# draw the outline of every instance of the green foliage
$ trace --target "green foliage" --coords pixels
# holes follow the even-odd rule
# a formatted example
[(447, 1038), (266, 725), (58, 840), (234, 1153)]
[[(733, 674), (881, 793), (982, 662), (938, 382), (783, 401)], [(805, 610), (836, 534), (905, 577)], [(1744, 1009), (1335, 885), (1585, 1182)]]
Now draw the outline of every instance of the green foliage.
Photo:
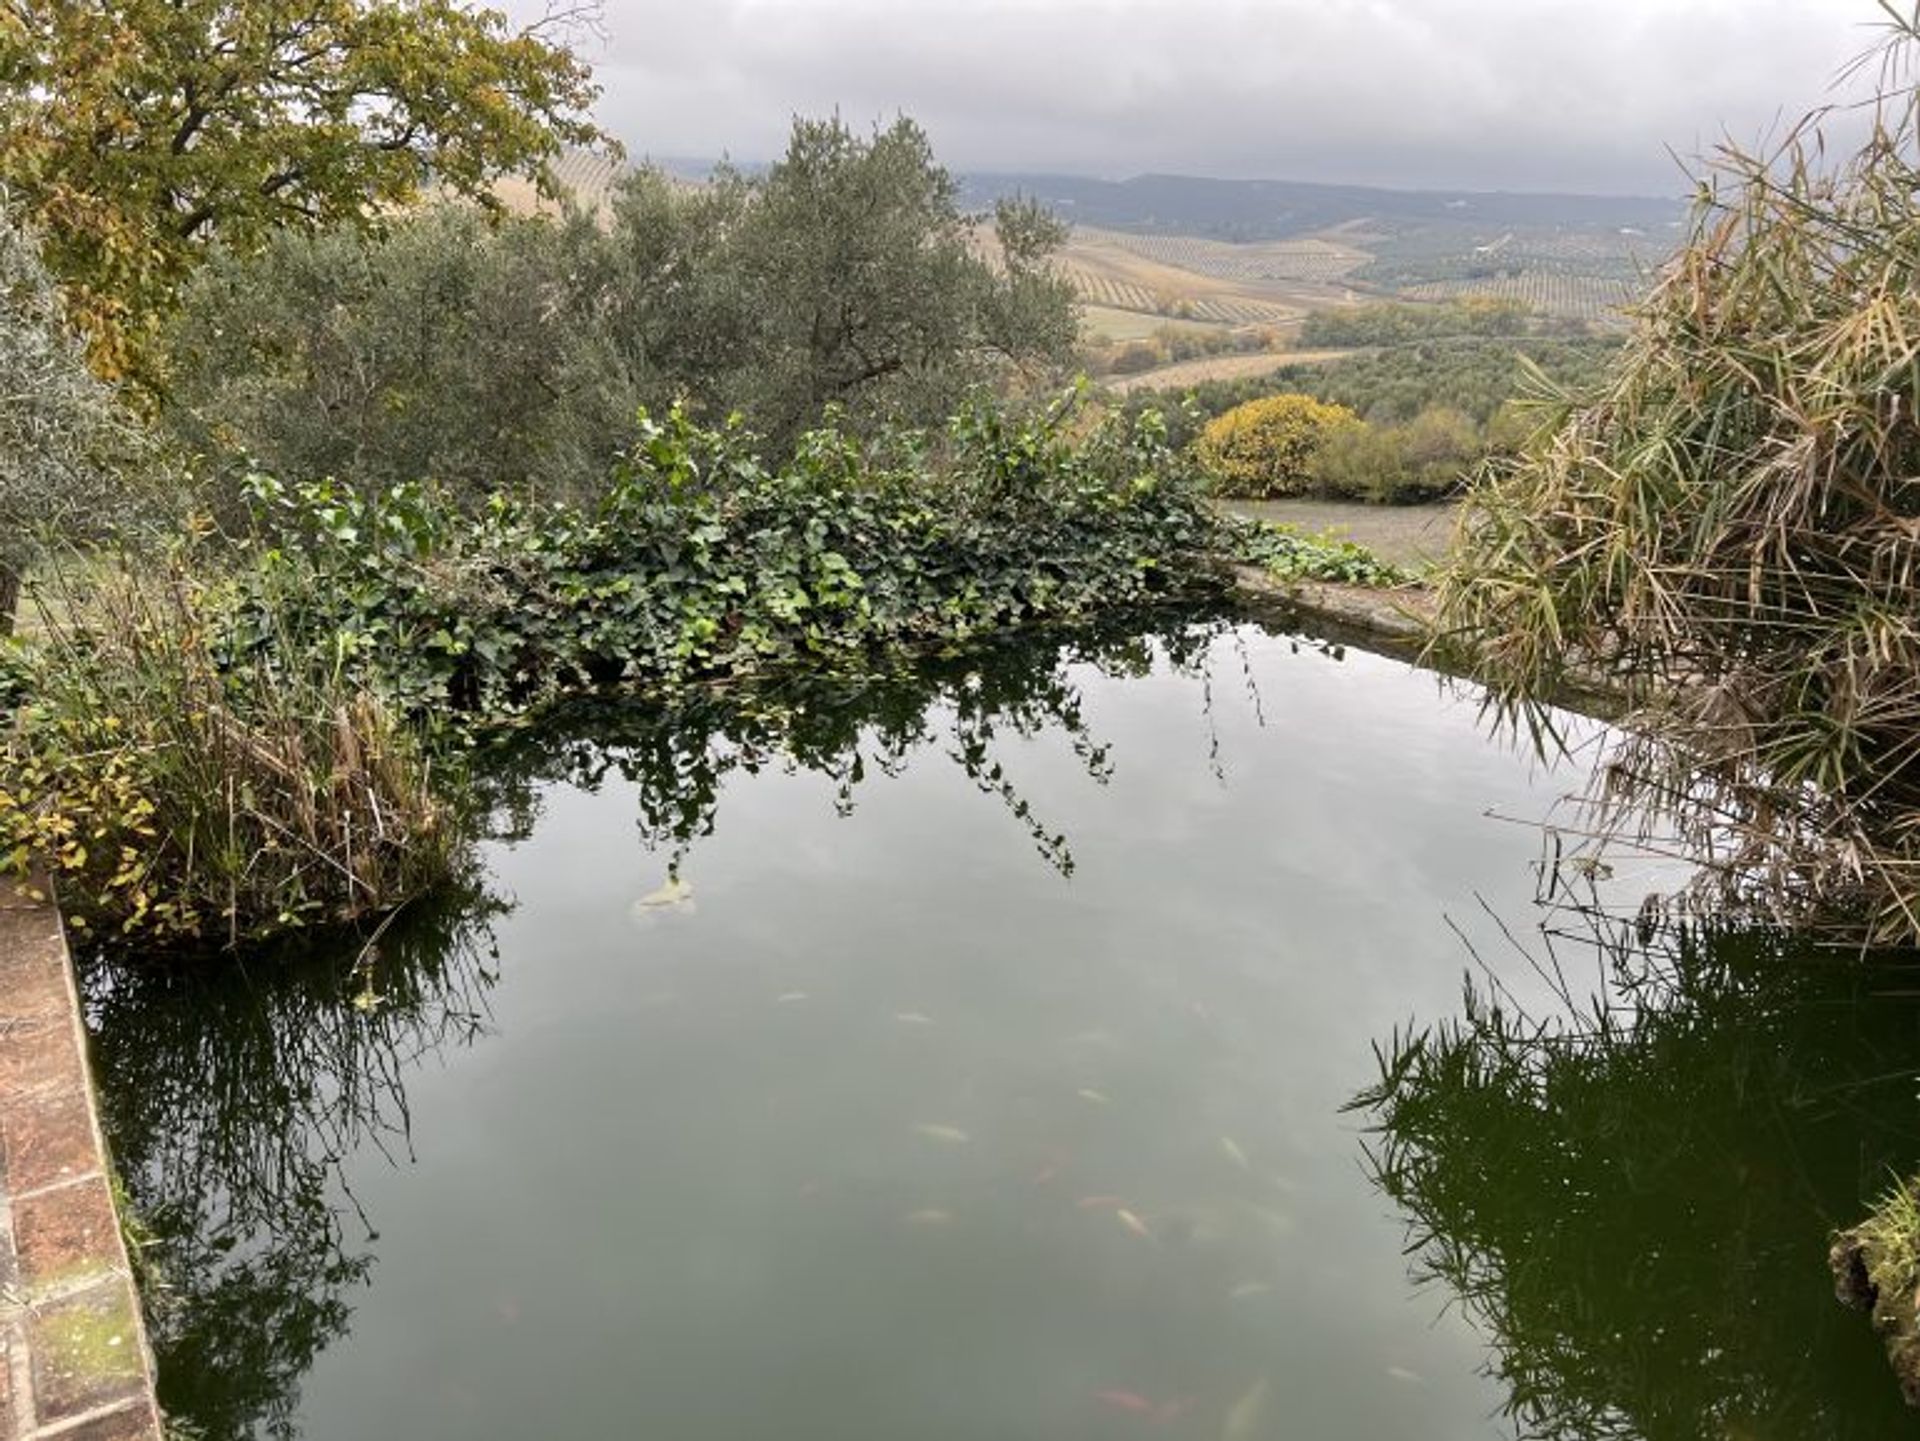
[(1330, 534), (1311, 537), (1302, 535), (1296, 526), (1254, 521), (1235, 522), (1228, 551), (1237, 559), (1257, 566), (1283, 581), (1311, 581), (1374, 588), (1393, 588), (1414, 583), (1419, 577), (1411, 570), (1386, 562), (1362, 545)]
[(126, 476), (144, 456), (140, 435), (111, 390), (88, 373), (79, 341), (66, 328), (58, 293), (40, 261), (34, 241), (0, 206), (0, 632), (12, 629), (20, 574), (40, 555), (49, 536), (74, 541), (101, 537), (136, 511), (134, 488)]
[[(1859, 927), (1875, 941), (1920, 942), (1920, 584), (1916, 584), (1920, 375), (1920, 174), (1911, 90), (1888, 95), (1866, 146), (1842, 167), (1822, 158), (1817, 124), (1778, 156), (1726, 155), (1695, 213), (1686, 246), (1640, 311), (1624, 357), (1601, 392), (1565, 412), (1562, 428), (1473, 487), (1461, 547), (1440, 588), (1441, 640), (1479, 671), (1504, 716), (1544, 728), (1561, 685), (1593, 676), (1620, 692), (1628, 715), (1590, 785), (1597, 825), (1628, 830), (1662, 823), (1698, 860), (1701, 899), (1786, 923)], [(1888, 75), (1906, 75), (1917, 34), (1903, 25)]]
[(244, 563), (223, 641), (235, 664), (270, 660), (289, 643), (327, 654), (414, 716), (495, 723), (551, 697), (606, 684), (669, 686), (710, 677), (747, 677), (791, 666), (852, 667), (889, 652), (950, 645), (1008, 626), (1087, 619), (1103, 610), (1211, 586), (1203, 560), (1216, 532), (1198, 482), (1151, 417), (1132, 424), (1090, 415), (1072, 395), (1044, 414), (1019, 422), (984, 404), (967, 408), (949, 429), (937, 464), (914, 435), (868, 451), (838, 430), (809, 433), (785, 466), (764, 466), (743, 429), (703, 430), (677, 410), (663, 422), (643, 421), (639, 440), (600, 497), (588, 502), (528, 503), (500, 496), (470, 519), (441, 495), (408, 485), (375, 492), (333, 483), (255, 482), (263, 529)]
[(334, 670), (310, 664), (222, 666), (208, 645), (218, 603), (180, 573), (155, 583), (126, 572), (97, 572), (86, 594), (65, 594), (59, 615), (42, 610), (42, 636), (20, 659), (25, 694), (0, 757), (0, 853), (17, 872), (52, 876), (69, 926), (109, 942), (131, 938), (169, 943), (253, 941), (286, 929), (376, 916), (448, 880), (459, 849), (457, 817), (430, 791), (426, 763), (385, 705)]
[(1453, 336), (1505, 337), (1522, 335), (1528, 329), (1531, 313), (1527, 306), (1513, 301), (1473, 298), (1430, 305), (1386, 303), (1313, 311), (1303, 323), (1299, 343), (1308, 348), (1336, 348), (1401, 345), (1412, 341)]
[(841, 406), (855, 423), (931, 424), (952, 413), (969, 388), (991, 378), (996, 360), (1066, 362), (1077, 330), (1072, 287), (1046, 269), (1046, 258), (1065, 241), (1065, 229), (1031, 204), (1002, 203), (994, 232), (1003, 266), (999, 272), (976, 251), (970, 226), (957, 208), (955, 181), (935, 160), (924, 132), (906, 117), (864, 139), (837, 119), (795, 122), (786, 154), (759, 180), (745, 183), (738, 224), (722, 229), (719, 263), (750, 341), (722, 395), (779, 451), (819, 420), (828, 404)]
[(1390, 504), (1433, 500), (1460, 487), (1485, 454), (1480, 434), (1470, 418), (1456, 411), (1437, 408), (1423, 412), (1405, 425), (1357, 425), (1331, 433), (1310, 464), (1313, 487), (1324, 494)]
[(1267, 498), (1303, 493), (1310, 484), (1315, 456), (1332, 436), (1359, 423), (1345, 407), (1329, 406), (1304, 395), (1280, 394), (1244, 404), (1211, 421), (1194, 445), (1194, 453), (1220, 493), (1236, 497)]
[(500, 487), (525, 495), (580, 496), (597, 487), (625, 440), (639, 404), (662, 413), (678, 401), (715, 422), (736, 412), (780, 456), (833, 411), (837, 426), (861, 434), (942, 424), (977, 384), (1009, 388), (1051, 376), (1070, 358), (1076, 325), (1072, 292), (1047, 263), (1064, 236), (1058, 221), (1028, 203), (1002, 204), (990, 262), (917, 128), (905, 120), (866, 140), (836, 122), (798, 122), (787, 158), (758, 178), (725, 171), (699, 188), (644, 170), (622, 182), (604, 216), (486, 224), (460, 209), (396, 220), (371, 241), (351, 227), (279, 238), (259, 252), (221, 254), (191, 286), (167, 338), (174, 374), (168, 421), (196, 452), (301, 481), (337, 476), (370, 487), (429, 480), (476, 502)]
[(561, 495), (580, 493), (604, 478), (642, 396), (638, 383), (602, 325), (610, 247), (621, 244), (579, 216), (564, 224), (527, 219), (489, 223), (470, 207), (437, 206), (395, 221), (377, 242), (346, 228), (277, 234), (254, 255), (218, 250), (189, 284), (165, 341), (174, 376), (160, 417), (217, 482), (214, 493), (229, 514), (239, 511), (237, 481), (249, 469), (302, 480), (345, 475), (370, 488), (423, 480), (473, 498), (503, 487)]
[(585, 64), (538, 25), (515, 30), (500, 10), (470, 8), (456, 0), (141, 0), (46, 0), (0, 9), (0, 176), (48, 238), (47, 262), (68, 290), (70, 312), (91, 336), (94, 366), (108, 375), (149, 371), (151, 327), (212, 238), (249, 251), (280, 228), (335, 224), (368, 228), (429, 185), (477, 196), (500, 174), (525, 170), (556, 155), (564, 143), (593, 143), (601, 137), (585, 114), (596, 93)]

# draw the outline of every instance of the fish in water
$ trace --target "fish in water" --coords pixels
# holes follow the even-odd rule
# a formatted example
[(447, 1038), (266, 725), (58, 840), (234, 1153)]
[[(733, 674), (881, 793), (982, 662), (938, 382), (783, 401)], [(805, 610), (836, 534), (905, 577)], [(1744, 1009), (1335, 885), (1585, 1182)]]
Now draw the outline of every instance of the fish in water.
[(969, 1133), (955, 1126), (935, 1123), (918, 1123), (913, 1128), (916, 1133), (927, 1139), (948, 1145), (965, 1145), (971, 1140)]
[(1108, 1104), (1109, 1098), (1101, 1091), (1091, 1088), (1081, 1088), (1076, 1093), (1080, 1098), (1093, 1104), (1102, 1105)]
[(1245, 1152), (1233, 1138), (1225, 1135), (1221, 1139), (1221, 1148), (1228, 1159), (1242, 1170), (1251, 1170), (1250, 1162)]
[(1295, 1230), (1295, 1220), (1288, 1214), (1270, 1207), (1248, 1204), (1245, 1208), (1246, 1213), (1256, 1218), (1269, 1228), (1276, 1235), (1289, 1235)]
[(635, 901), (632, 909), (636, 915), (668, 909), (685, 909), (690, 905), (693, 893), (691, 884), (671, 875), (664, 885)]
[(1115, 1211), (1116, 1217), (1124, 1228), (1134, 1235), (1144, 1239), (1152, 1239), (1153, 1233), (1144, 1221), (1131, 1210), (1121, 1207)]
[(1124, 1201), (1122, 1197), (1111, 1195), (1090, 1195), (1079, 1199), (1076, 1204), (1079, 1209), (1086, 1210), (1117, 1209), (1123, 1207)]
[(776, 999), (778, 1004), (791, 1004), (805, 1001), (809, 998), (807, 993), (803, 991), (790, 991), (780, 995)]
[(919, 1026), (929, 1026), (933, 1024), (932, 1019), (923, 1013), (912, 1011), (896, 1013), (893, 1018), (897, 1023)]
[(908, 1224), (921, 1227), (932, 1227), (950, 1225), (955, 1218), (950, 1211), (936, 1208), (927, 1208), (912, 1212), (906, 1218)]
[(1095, 1393), (1095, 1400), (1112, 1409), (1138, 1415), (1147, 1415), (1155, 1412), (1154, 1403), (1139, 1394), (1127, 1390), (1110, 1389)]
[(1406, 1368), (1398, 1366), (1388, 1366), (1386, 1374), (1392, 1379), (1407, 1384), (1424, 1384), (1424, 1378), (1417, 1373)]
[(1231, 1299), (1242, 1299), (1269, 1294), (1274, 1290), (1272, 1284), (1264, 1281), (1247, 1281), (1234, 1286), (1228, 1294)]
[(1238, 1399), (1228, 1413), (1222, 1432), (1222, 1441), (1250, 1441), (1258, 1435), (1270, 1394), (1270, 1382), (1263, 1376)]

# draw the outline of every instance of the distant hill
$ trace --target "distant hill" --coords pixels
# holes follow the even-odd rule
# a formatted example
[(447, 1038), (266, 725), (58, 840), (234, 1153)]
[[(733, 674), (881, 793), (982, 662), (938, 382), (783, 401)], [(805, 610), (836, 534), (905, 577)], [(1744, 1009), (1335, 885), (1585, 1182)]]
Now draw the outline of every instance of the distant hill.
[[(1089, 335), (1123, 342), (1167, 322), (1225, 329), (1256, 327), (1286, 337), (1309, 312), (1386, 299), (1417, 303), (1478, 298), (1519, 302), (1544, 317), (1610, 328), (1677, 244), (1687, 207), (1672, 198), (1393, 189), (1283, 181), (1147, 175), (1119, 181), (1035, 173), (957, 176), (963, 209), (984, 212), (998, 198), (1018, 194), (1039, 200), (1072, 224), (1074, 233), (1058, 264), (1086, 302)], [(572, 151), (556, 167), (557, 178), (584, 204), (602, 204), (625, 166), (599, 156)], [(651, 163), (676, 178), (696, 183), (712, 173), (714, 162), (689, 157), (653, 157)], [(503, 196), (524, 209), (536, 207), (530, 186)], [(736, 168), (753, 175), (766, 167), (742, 163)]]
[(1270, 180), (1232, 180), (1152, 174), (1119, 181), (1041, 174), (972, 174), (961, 177), (963, 204), (983, 209), (1005, 195), (1022, 194), (1038, 199), (1077, 224), (1114, 230), (1196, 236), (1239, 242), (1288, 239), (1363, 221), (1388, 229), (1437, 224), (1484, 230), (1554, 228), (1671, 231), (1685, 215), (1685, 202), (1672, 198), (1450, 191), (1419, 191)]

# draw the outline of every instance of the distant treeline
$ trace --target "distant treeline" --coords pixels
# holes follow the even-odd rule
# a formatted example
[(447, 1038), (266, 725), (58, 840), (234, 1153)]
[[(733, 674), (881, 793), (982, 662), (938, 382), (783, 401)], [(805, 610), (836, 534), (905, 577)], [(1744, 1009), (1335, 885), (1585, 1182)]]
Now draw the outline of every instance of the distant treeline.
[[(1174, 444), (1198, 446), (1222, 493), (1260, 497), (1310, 493), (1392, 503), (1431, 499), (1451, 491), (1488, 456), (1516, 453), (1538, 420), (1519, 404), (1530, 364), (1550, 386), (1578, 392), (1599, 381), (1619, 350), (1617, 340), (1459, 337), (1356, 354), (1330, 363), (1289, 365), (1262, 376), (1133, 393), (1122, 403), (1131, 412), (1160, 409)], [(1316, 422), (1310, 438), (1288, 447), (1284, 465), (1264, 454), (1266, 426), (1248, 424), (1276, 396), (1337, 407), (1344, 423)], [(1259, 454), (1246, 462), (1244, 474), (1218, 462), (1227, 435)]]
[(1088, 346), (1084, 358), (1088, 371), (1095, 376), (1124, 376), (1141, 374), (1167, 365), (1231, 354), (1249, 354), (1283, 349), (1280, 333), (1270, 327), (1240, 327), (1229, 330), (1170, 325), (1160, 327), (1147, 337)]
[(1484, 427), (1519, 390), (1524, 375), (1523, 357), (1556, 385), (1577, 389), (1599, 378), (1620, 349), (1617, 339), (1587, 339), (1459, 337), (1398, 346), (1321, 363), (1295, 363), (1259, 376), (1208, 381), (1185, 387), (1135, 391), (1124, 403), (1133, 412), (1155, 407), (1165, 412), (1177, 444), (1193, 441), (1206, 421), (1248, 401), (1279, 393), (1300, 393), (1345, 406), (1370, 423), (1399, 425), (1436, 406), (1456, 410)]
[(1317, 311), (1306, 317), (1299, 339), (1306, 348), (1349, 348), (1406, 344), (1413, 341), (1458, 336), (1513, 337), (1537, 333), (1586, 334), (1586, 327), (1579, 321), (1547, 321), (1518, 300), (1473, 297), (1436, 304), (1378, 303), (1351, 308)]

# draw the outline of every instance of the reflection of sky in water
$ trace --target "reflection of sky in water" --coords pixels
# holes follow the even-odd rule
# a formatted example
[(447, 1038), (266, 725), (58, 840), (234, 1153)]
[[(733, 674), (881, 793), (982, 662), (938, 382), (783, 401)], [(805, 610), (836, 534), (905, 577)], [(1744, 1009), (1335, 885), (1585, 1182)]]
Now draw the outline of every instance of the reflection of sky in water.
[(1266, 723), (1259, 725), (1231, 644), (1215, 647), (1212, 719), (1224, 781), (1211, 772), (1201, 682), (1167, 673), (1129, 682), (1080, 673), (1092, 737), (1111, 746), (1112, 781), (1096, 785), (1060, 733), (996, 740), (995, 754), (1044, 827), (1066, 833), (1077, 866), (1069, 879), (1048, 868), (1006, 808), (927, 746), (899, 778), (871, 776), (843, 820), (826, 778), (774, 768), (727, 781), (715, 831), (685, 861), (692, 906), (634, 910), (664, 880), (665, 857), (637, 844), (632, 790), (613, 779), (596, 795), (555, 788), (533, 838), (492, 858), (519, 908), (502, 926), (491, 1036), (410, 1077), (413, 1164), (357, 1156), (350, 1182), (381, 1238), (350, 1334), (325, 1352), (303, 1386), (307, 1437), (982, 1438), (1159, 1435), (1439, 1441), (1500, 1435), (1477, 1341), (1433, 1292), (1410, 1297), (1399, 1221), (1363, 1177), (1357, 1119), (1338, 1110), (1374, 1073), (1370, 1044), (1404, 1022), (1453, 1012), (1468, 958), (1447, 917), (1485, 943), (1498, 934), (1477, 903), (1526, 925), (1539, 834), (1485, 815), (1539, 816), (1566, 785), (1482, 736), (1472, 704), (1440, 695), (1430, 677), (1356, 651), (1340, 663), (1250, 631), (1246, 644)]

